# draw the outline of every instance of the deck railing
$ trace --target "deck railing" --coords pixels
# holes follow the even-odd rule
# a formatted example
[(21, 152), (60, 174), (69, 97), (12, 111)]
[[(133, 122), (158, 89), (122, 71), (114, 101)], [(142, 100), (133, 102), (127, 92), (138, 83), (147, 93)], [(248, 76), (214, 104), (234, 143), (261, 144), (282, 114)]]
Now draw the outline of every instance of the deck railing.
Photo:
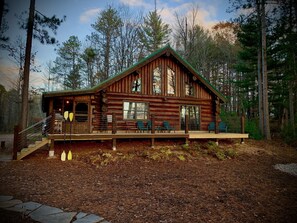
[(15, 126), (14, 133), (13, 157), (13, 159), (17, 159), (17, 153), (21, 151), (24, 148), (29, 147), (27, 146), (34, 143), (37, 141), (41, 141), (42, 139), (43, 138), (47, 136), (50, 131), (50, 126), (49, 124), (52, 118), (52, 116), (48, 116), (42, 120), (23, 130), (21, 130), (20, 126)]

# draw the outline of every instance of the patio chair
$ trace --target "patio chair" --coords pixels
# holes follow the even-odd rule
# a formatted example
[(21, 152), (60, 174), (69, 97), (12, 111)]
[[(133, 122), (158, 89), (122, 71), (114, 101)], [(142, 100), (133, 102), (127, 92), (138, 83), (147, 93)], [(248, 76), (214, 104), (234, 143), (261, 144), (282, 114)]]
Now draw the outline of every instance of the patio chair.
[(170, 125), (168, 121), (164, 121), (163, 124), (163, 130), (167, 130), (169, 133), (172, 129), (175, 133), (175, 128), (171, 126)]
[[(219, 122), (219, 124), (218, 128), (219, 132), (227, 132), (227, 124), (224, 122)], [(209, 122), (208, 128), (209, 133), (211, 131), (215, 131), (215, 122), (211, 122), (210, 124)]]
[(148, 127), (146, 125), (146, 128), (143, 122), (144, 121), (137, 121), (136, 123), (138, 131), (142, 132), (147, 131), (148, 131)]

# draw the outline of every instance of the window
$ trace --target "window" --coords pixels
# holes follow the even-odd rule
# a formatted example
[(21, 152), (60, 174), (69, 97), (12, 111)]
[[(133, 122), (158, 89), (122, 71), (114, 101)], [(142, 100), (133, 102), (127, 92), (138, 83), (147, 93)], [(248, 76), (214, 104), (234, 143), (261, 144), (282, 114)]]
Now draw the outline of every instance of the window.
[(147, 103), (133, 102), (124, 102), (123, 108), (124, 106), (123, 113), (123, 119), (147, 119), (148, 117), (148, 105)]
[(186, 83), (185, 86), (185, 92), (186, 90), (185, 95), (188, 96), (194, 96), (194, 92), (193, 85), (192, 83)]
[(175, 87), (176, 83), (174, 82), (176, 82), (175, 77), (175, 71), (174, 71), (170, 68), (168, 66), (167, 71), (167, 93), (169, 94), (173, 94), (174, 96), (175, 92)]
[(161, 69), (162, 68), (158, 67), (154, 69), (153, 72), (153, 93), (156, 94), (161, 94)]
[(75, 120), (78, 122), (86, 122), (88, 119), (88, 104), (86, 103), (77, 103), (75, 107)]
[(135, 93), (140, 93), (141, 91), (141, 78), (136, 78), (138, 79), (134, 80), (132, 87), (132, 92)]

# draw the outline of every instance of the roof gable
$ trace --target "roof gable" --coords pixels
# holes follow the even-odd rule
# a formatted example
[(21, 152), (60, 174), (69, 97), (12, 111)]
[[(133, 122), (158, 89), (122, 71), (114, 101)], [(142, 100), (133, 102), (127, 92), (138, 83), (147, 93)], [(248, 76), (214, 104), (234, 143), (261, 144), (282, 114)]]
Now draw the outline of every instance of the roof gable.
[(164, 55), (173, 57), (186, 69), (193, 75), (195, 76), (198, 81), (209, 89), (211, 93), (217, 96), (221, 101), (225, 102), (226, 98), (200, 74), (185, 60), (174, 50), (168, 45), (164, 47), (157, 50), (148, 56), (142, 59), (138, 62), (132, 66), (100, 83), (92, 88), (86, 89), (74, 90), (70, 90), (51, 92), (47, 92), (43, 94), (44, 97), (63, 96), (90, 94), (97, 92), (103, 89), (125, 77), (136, 71), (141, 67), (146, 65), (160, 57)]

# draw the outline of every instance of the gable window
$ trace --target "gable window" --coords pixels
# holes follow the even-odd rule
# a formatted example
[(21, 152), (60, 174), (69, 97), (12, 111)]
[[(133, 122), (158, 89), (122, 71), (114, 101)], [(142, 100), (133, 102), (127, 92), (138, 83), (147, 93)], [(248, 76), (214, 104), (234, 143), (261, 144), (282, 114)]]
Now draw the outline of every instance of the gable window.
[(175, 93), (176, 77), (175, 79), (176, 74), (175, 76), (175, 71), (174, 71), (170, 68), (168, 66), (167, 71), (167, 93), (170, 94), (174, 95)]
[(141, 78), (137, 78), (137, 79), (133, 81), (132, 89), (132, 93), (140, 93), (141, 91)]
[(154, 69), (153, 72), (153, 93), (156, 94), (161, 94), (162, 79), (161, 78), (161, 69), (162, 68), (158, 67)]
[(186, 90), (185, 95), (188, 96), (194, 96), (194, 92), (193, 85), (192, 83), (186, 83), (185, 86), (185, 92)]
[(148, 119), (148, 103), (136, 102), (124, 102), (123, 107), (123, 119), (125, 120), (130, 119)]

